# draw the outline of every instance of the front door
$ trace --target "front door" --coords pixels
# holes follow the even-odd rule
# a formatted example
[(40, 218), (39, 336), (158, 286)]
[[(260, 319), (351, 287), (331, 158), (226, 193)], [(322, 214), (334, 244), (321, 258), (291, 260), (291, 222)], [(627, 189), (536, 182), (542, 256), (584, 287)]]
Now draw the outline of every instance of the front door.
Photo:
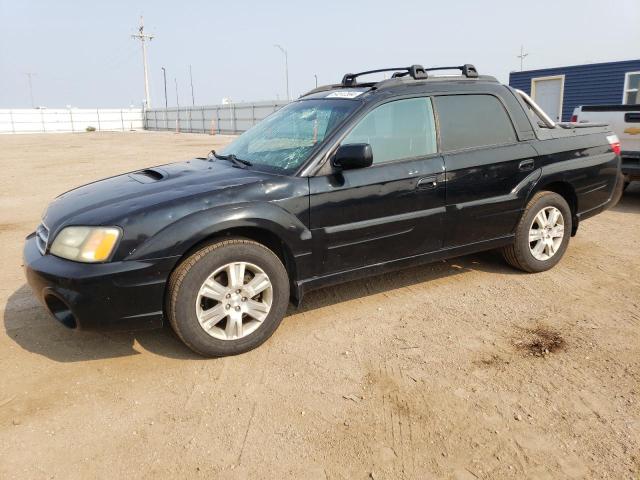
[(374, 164), (370, 167), (336, 172), (310, 178), (310, 221), (316, 252), (323, 260), (316, 273), (322, 276), (441, 249), (443, 240), (442, 225), (445, 201), (444, 164), (442, 157), (438, 155), (433, 113), (430, 98), (411, 98), (389, 102), (375, 108), (364, 116), (340, 144), (367, 143), (372, 147)]

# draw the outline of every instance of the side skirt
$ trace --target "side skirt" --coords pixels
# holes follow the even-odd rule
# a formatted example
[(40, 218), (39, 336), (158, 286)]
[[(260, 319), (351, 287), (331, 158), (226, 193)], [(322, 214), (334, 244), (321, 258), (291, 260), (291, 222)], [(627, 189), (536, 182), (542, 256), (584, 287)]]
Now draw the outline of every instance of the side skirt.
[(507, 236), (466, 245), (443, 249), (433, 252), (403, 258), (381, 263), (366, 266), (322, 276), (318, 276), (296, 281), (294, 285), (295, 291), (293, 297), (297, 307), (301, 304), (305, 293), (320, 288), (367, 277), (381, 274), (409, 267), (430, 263), (437, 261), (502, 247), (513, 242), (514, 234)]

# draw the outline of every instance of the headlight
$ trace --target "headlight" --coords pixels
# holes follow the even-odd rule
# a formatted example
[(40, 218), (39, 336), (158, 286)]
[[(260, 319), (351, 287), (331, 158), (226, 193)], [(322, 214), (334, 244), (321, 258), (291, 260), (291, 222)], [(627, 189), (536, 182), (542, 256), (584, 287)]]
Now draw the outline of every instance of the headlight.
[(121, 230), (116, 227), (96, 227), (72, 226), (65, 228), (59, 232), (50, 248), (50, 253), (63, 258), (75, 261), (88, 263), (101, 262), (108, 260), (121, 234)]

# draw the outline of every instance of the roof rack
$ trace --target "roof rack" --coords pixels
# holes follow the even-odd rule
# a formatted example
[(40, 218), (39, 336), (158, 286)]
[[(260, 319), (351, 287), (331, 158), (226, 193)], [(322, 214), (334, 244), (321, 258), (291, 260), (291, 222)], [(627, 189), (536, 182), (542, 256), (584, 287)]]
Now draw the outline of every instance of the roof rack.
[(403, 77), (408, 75), (417, 80), (428, 79), (428, 71), (449, 70), (460, 70), (465, 77), (470, 78), (478, 78), (478, 73), (474, 65), (470, 64), (465, 64), (460, 66), (437, 67), (425, 68), (420, 65), (414, 65), (407, 67), (388, 68), (365, 71), (357, 73), (349, 73), (344, 75), (342, 80), (341, 85), (345, 87), (350, 87), (358, 85), (356, 82), (357, 77), (370, 74), (393, 71), (392, 78), (396, 78)]

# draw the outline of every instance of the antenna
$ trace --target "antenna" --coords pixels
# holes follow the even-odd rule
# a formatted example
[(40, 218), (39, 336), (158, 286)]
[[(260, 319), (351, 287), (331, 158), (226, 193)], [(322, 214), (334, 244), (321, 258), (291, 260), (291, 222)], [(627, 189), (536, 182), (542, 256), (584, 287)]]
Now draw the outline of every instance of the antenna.
[(151, 41), (154, 37), (154, 35), (146, 34), (144, 32), (144, 27), (143, 18), (141, 15), (140, 20), (140, 25), (138, 29), (138, 34), (131, 35), (132, 39), (141, 41), (143, 58), (144, 78), (145, 106), (146, 109), (151, 108), (151, 105), (149, 89), (148, 73), (147, 56), (147, 49), (146, 45), (147, 41)]
[(523, 69), (523, 64), (524, 58), (528, 56), (530, 54), (528, 53), (524, 53), (524, 48), (525, 47), (521, 46), (520, 53), (521, 54), (516, 57), (519, 58), (520, 58), (520, 70), (522, 73)]

